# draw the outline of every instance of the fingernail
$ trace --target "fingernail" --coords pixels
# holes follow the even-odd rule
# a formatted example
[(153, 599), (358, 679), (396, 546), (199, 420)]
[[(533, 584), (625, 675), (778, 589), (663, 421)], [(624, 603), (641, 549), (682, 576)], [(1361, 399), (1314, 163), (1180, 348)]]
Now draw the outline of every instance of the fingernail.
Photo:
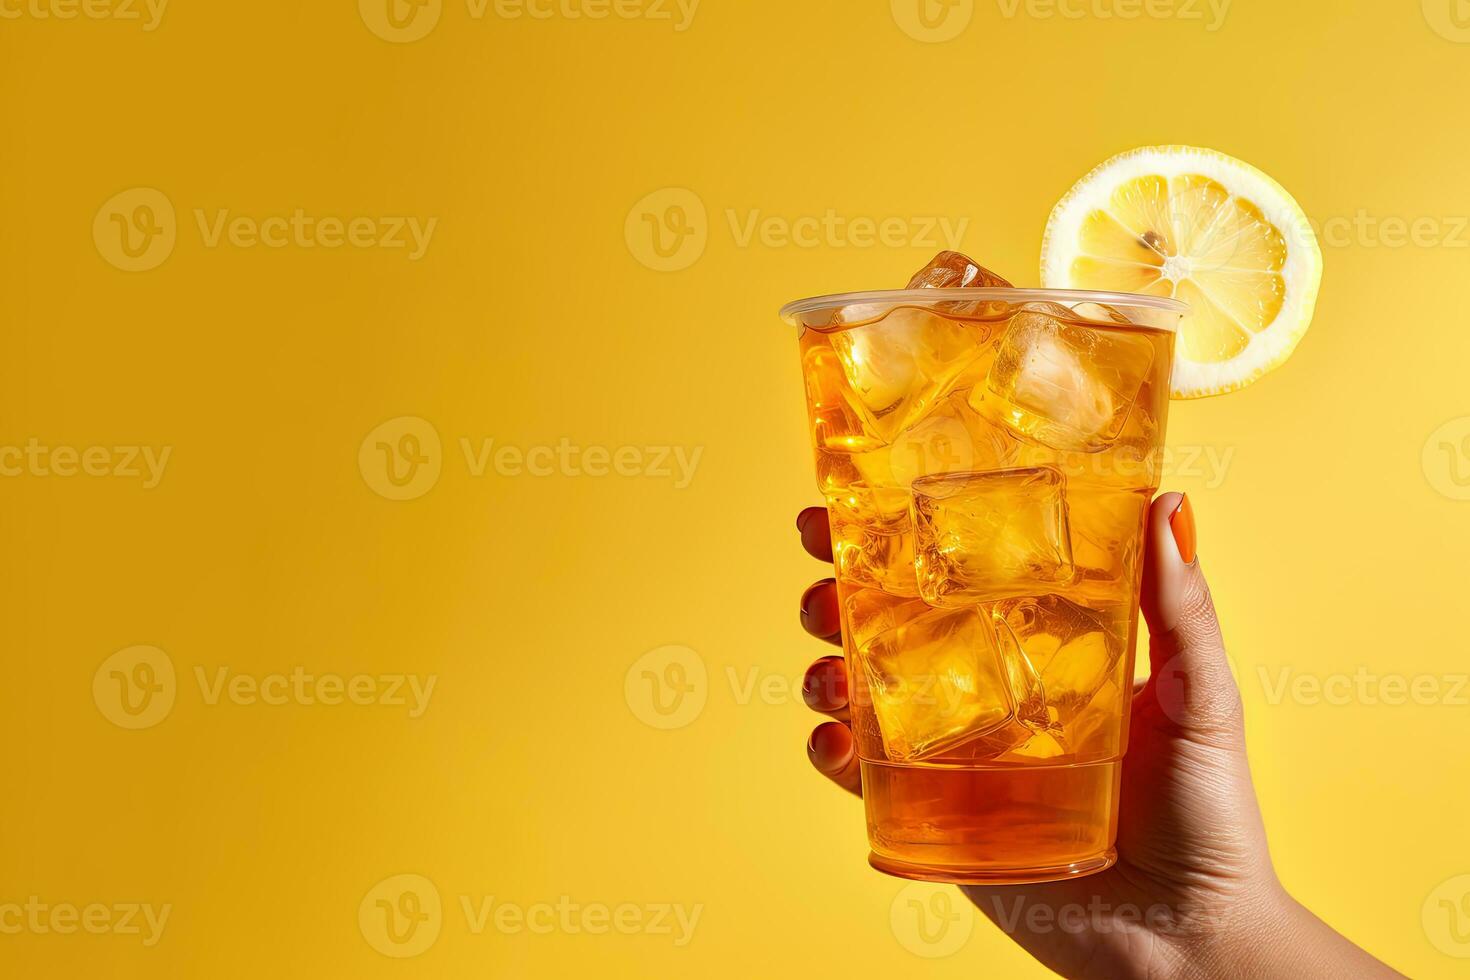
[(804, 620), (810, 616), (812, 612), (810, 603), (817, 591), (830, 584), (834, 584), (834, 580), (830, 579), (825, 579), (817, 582), (810, 586), (803, 593), (800, 600), (800, 607), (801, 615)]
[(845, 672), (838, 657), (824, 657), (813, 663), (804, 676), (802, 684), (803, 699), (808, 706), (821, 710), (835, 710), (847, 703)]
[(1169, 520), (1170, 525), (1181, 559), (1187, 566), (1195, 562), (1197, 551), (1197, 532), (1192, 507), (1187, 494), (1181, 496), (1181, 501)]
[(807, 508), (798, 513), (796, 520), (796, 526), (799, 532), (804, 532), (804, 526), (806, 522), (810, 520), (814, 512), (814, 508)]
[(840, 772), (848, 765), (851, 753), (851, 745), (833, 757), (833, 753), (837, 748), (833, 740), (834, 735), (842, 728), (840, 723), (833, 722), (819, 726), (814, 730), (809, 738), (807, 749), (809, 757), (822, 772), (829, 774)]
[(825, 773), (841, 773), (853, 756), (853, 744), (849, 739), (846, 747), (838, 749), (838, 736), (845, 732), (840, 721), (829, 721), (825, 724), (819, 724), (807, 740), (807, 754), (813, 764)]

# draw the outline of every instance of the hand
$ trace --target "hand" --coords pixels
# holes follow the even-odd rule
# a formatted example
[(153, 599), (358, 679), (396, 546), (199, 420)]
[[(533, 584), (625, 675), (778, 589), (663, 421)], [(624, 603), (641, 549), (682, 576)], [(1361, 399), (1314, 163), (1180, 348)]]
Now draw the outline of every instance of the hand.
[[(1047, 967), (1068, 977), (1400, 976), (1333, 931), (1285, 893), (1274, 872), (1245, 752), (1242, 704), (1227, 661), (1211, 595), (1196, 557), (1193, 512), (1183, 495), (1168, 492), (1154, 502), (1149, 513), (1141, 606), (1149, 629), (1151, 677), (1134, 688), (1129, 747), (1124, 760), (1116, 865), (1103, 873), (1064, 881), (1016, 886), (965, 886), (964, 892), (986, 916)], [(806, 750), (815, 767), (848, 791), (861, 795), (859, 768), (847, 714), (846, 672), (840, 655), (818, 659), (806, 673), (803, 690), (808, 706), (835, 719), (814, 729)], [(805, 590), (800, 617), (805, 630), (831, 643), (841, 645), (836, 581), (828, 577)], [(808, 507), (796, 519), (805, 550), (825, 562), (833, 559), (826, 510)]]

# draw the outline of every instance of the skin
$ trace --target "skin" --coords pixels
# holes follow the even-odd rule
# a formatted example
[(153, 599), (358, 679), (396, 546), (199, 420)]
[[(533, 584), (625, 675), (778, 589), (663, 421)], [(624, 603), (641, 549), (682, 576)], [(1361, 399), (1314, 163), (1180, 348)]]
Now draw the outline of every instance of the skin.
[[(1136, 686), (1122, 786), (1116, 865), (1103, 873), (1071, 880), (1033, 885), (962, 888), (978, 909), (1041, 963), (1063, 976), (1080, 978), (1401, 977), (1339, 934), (1289, 896), (1274, 872), (1246, 755), (1242, 702), (1229, 667), (1209, 589), (1195, 552), (1193, 519), (1180, 494), (1167, 492), (1154, 502), (1149, 513), (1141, 606), (1149, 631), (1150, 679)], [(814, 767), (842, 788), (861, 796), (859, 770), (848, 721), (845, 665), (841, 656), (825, 656), (810, 666), (802, 689), (809, 707), (834, 719), (815, 728), (806, 748)], [(835, 580), (815, 582), (801, 597), (801, 622), (808, 633), (840, 647), (841, 635)], [(825, 563), (833, 559), (825, 509), (807, 508), (797, 519), (804, 550)], [(1073, 909), (1074, 919), (1062, 920), (1062, 909)]]

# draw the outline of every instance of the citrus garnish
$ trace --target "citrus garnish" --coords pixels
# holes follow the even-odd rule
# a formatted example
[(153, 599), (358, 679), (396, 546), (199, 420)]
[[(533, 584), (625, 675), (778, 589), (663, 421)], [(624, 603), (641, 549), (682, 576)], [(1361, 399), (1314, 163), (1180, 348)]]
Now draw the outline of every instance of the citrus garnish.
[(1042, 245), (1042, 280), (1044, 287), (1112, 290), (1178, 298), (1191, 306), (1179, 326), (1171, 384), (1173, 398), (1192, 398), (1225, 393), (1247, 386), (1287, 360), (1310, 325), (1320, 282), (1323, 256), (1305, 214), (1287, 191), (1259, 169), (1215, 151), (1180, 145), (1136, 149), (1107, 160), (1078, 182), (1052, 210)]

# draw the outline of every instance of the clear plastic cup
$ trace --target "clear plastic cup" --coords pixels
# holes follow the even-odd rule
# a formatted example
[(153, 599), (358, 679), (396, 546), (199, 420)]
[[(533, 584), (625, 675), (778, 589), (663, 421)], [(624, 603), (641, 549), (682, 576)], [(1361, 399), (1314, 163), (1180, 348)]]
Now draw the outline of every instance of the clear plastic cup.
[(798, 329), (817, 479), (831, 522), (853, 730), (861, 768), (873, 867), (901, 877), (963, 883), (1029, 883), (1097, 872), (1114, 863), (1118, 796), (1132, 684), (1145, 513), (1160, 480), (1175, 328), (1186, 306), (1171, 299), (1118, 293), (1016, 289), (931, 289), (853, 293), (797, 301), (780, 311)]

